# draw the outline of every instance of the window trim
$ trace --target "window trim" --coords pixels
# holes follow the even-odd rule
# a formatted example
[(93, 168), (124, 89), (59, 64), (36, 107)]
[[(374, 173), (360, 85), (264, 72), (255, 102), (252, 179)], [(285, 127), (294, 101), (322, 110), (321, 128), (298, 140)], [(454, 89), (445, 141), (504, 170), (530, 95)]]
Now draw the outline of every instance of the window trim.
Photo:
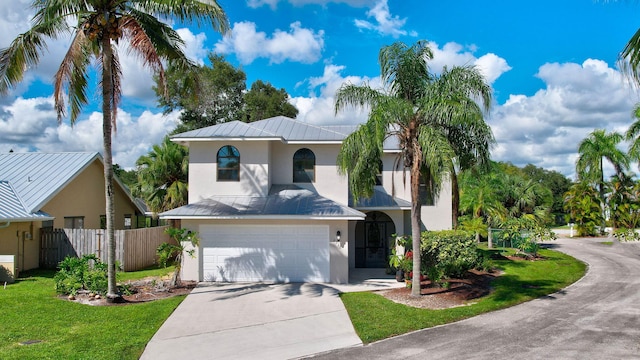
[[(316, 179), (316, 155), (311, 149), (307, 148), (299, 148), (294, 154), (292, 158), (292, 183), (315, 183)], [(303, 181), (295, 176), (297, 173), (302, 172), (306, 175), (306, 179)], [(313, 165), (311, 169), (303, 167), (305, 162), (313, 160)], [(303, 165), (300, 170), (296, 170), (296, 164), (302, 161)], [(312, 170), (312, 175), (310, 178), (309, 175), (308, 170)]]
[[(240, 152), (235, 146), (231, 145), (223, 145), (218, 151), (216, 155), (216, 165), (217, 163), (216, 180), (219, 182), (240, 182)], [(220, 167), (220, 158), (225, 159), (237, 159), (235, 167)], [(234, 169), (237, 173), (237, 175), (231, 178), (220, 178), (221, 171), (233, 171)], [(230, 154), (221, 157), (221, 152), (224, 150), (228, 150)]]

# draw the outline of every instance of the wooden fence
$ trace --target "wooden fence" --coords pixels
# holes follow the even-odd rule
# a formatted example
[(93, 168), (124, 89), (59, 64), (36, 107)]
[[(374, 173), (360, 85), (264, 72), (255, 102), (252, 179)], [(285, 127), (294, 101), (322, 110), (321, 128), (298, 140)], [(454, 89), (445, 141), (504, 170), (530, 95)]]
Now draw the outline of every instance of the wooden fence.
[[(96, 254), (103, 262), (107, 262), (107, 247), (105, 235), (105, 230), (99, 229), (41, 229), (40, 268), (56, 268), (59, 262), (67, 256), (75, 256), (79, 257), (90, 254)], [(174, 241), (164, 232), (167, 226), (129, 230), (115, 230), (116, 258), (124, 271), (134, 271), (146, 268), (157, 263), (156, 249), (162, 243)]]

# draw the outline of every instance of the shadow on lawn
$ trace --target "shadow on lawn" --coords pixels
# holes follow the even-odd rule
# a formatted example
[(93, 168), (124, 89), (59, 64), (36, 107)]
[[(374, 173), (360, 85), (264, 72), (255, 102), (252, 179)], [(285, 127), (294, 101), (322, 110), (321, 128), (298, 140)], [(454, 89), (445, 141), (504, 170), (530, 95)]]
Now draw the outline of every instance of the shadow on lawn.
[[(553, 296), (546, 296), (552, 288), (560, 283), (559, 281), (545, 280), (528, 281), (522, 280), (516, 275), (503, 275), (495, 280), (494, 285), (495, 289), (492, 296), (496, 301), (505, 302), (520, 300), (524, 297), (535, 298), (543, 297), (551, 299), (557, 299)], [(561, 295), (564, 291), (559, 291)]]

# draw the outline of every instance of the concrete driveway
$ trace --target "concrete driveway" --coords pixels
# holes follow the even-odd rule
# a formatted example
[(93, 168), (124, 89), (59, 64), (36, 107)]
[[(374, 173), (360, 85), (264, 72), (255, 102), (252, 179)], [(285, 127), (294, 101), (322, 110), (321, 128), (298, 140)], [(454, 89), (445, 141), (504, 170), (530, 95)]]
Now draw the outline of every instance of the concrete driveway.
[(356, 291), (398, 286), (394, 279), (361, 281), (354, 285), (341, 285), (339, 290), (329, 285), (319, 284), (234, 284), (202, 283), (193, 290), (161, 327), (148, 344), (141, 358), (146, 359), (290, 359), (341, 348), (361, 345), (338, 293), (346, 291)]
[(513, 307), (479, 316), (455, 323), (424, 330), (385, 340), (365, 346), (329, 352), (315, 358), (322, 359), (476, 359), (640, 359), (640, 243), (618, 243), (608, 246), (600, 243), (609, 239), (560, 239), (550, 245), (556, 249), (569, 254), (588, 263), (589, 269), (584, 278), (560, 292)]

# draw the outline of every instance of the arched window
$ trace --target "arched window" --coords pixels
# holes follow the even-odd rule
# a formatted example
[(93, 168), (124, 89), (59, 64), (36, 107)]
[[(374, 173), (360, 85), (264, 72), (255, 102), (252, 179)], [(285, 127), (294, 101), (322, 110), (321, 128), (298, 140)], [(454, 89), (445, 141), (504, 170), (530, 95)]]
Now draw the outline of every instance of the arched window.
[(309, 183), (315, 181), (315, 154), (310, 150), (306, 148), (302, 148), (295, 152), (293, 159), (293, 182), (304, 183)]
[(217, 154), (217, 181), (239, 181), (240, 155), (238, 150), (233, 146), (227, 145), (220, 148)]

